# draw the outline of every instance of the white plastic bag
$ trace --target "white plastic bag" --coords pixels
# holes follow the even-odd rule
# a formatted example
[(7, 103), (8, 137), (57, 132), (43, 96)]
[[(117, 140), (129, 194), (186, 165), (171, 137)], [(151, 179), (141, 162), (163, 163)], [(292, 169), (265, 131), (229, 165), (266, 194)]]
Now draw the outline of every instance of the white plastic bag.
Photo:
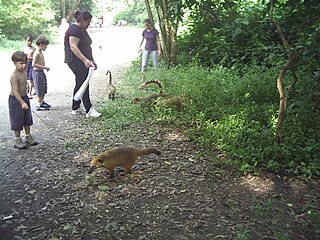
[(89, 70), (88, 74), (86, 79), (81, 86), (74, 96), (73, 98), (75, 101), (79, 101), (82, 100), (83, 95), (87, 88), (89, 84), (89, 82), (92, 76), (94, 71), (94, 67), (90, 67)]

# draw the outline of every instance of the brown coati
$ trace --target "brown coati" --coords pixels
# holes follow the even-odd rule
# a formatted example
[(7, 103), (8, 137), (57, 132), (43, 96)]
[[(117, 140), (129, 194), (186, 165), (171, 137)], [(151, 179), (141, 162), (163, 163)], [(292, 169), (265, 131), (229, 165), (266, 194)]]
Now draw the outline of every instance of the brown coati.
[(113, 176), (115, 167), (123, 167), (126, 174), (131, 173), (131, 167), (135, 164), (137, 157), (142, 157), (140, 156), (148, 155), (153, 153), (157, 155), (161, 155), (161, 152), (154, 148), (139, 149), (127, 147), (117, 147), (119, 148), (114, 148), (102, 153), (95, 157), (91, 161), (90, 168), (88, 174), (93, 172), (97, 168), (104, 168), (108, 170), (111, 178)]
[(112, 82), (112, 75), (110, 70), (109, 69), (106, 73), (107, 77), (109, 73), (109, 83), (107, 87), (107, 91), (108, 97), (109, 99), (113, 100), (115, 99), (116, 89)]
[(138, 89), (142, 89), (146, 87), (147, 85), (152, 84), (157, 84), (159, 88), (159, 93), (155, 94), (152, 94), (146, 97), (137, 97), (133, 99), (133, 103), (139, 103), (145, 106), (148, 105), (152, 105), (169, 107), (173, 107), (177, 109), (182, 109), (180, 108), (185, 107), (190, 100), (188, 97), (182, 96), (172, 96), (164, 94), (162, 81), (158, 80), (152, 80), (141, 84)]
[(140, 85), (139, 88), (140, 89), (142, 89), (151, 84), (156, 84), (158, 86), (159, 90), (159, 95), (164, 95), (163, 86), (162, 82), (159, 80), (151, 80), (146, 82), (145, 82)]
[(139, 89), (143, 89), (145, 87), (150, 84), (157, 84), (159, 88), (159, 93), (152, 94), (146, 97), (137, 97), (133, 99), (133, 103), (143, 103), (141, 104), (148, 103), (148, 104), (152, 103), (156, 104), (156, 100), (160, 97), (161, 97), (165, 96), (163, 90), (163, 85), (161, 81), (159, 80), (151, 80), (144, 83), (142, 83), (139, 87)]

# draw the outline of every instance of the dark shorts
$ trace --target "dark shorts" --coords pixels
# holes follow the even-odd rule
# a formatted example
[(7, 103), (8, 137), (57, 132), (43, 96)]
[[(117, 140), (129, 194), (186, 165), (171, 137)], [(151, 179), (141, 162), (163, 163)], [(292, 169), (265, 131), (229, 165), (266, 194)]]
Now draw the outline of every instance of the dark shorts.
[(26, 110), (21, 107), (21, 105), (15, 96), (10, 95), (9, 98), (8, 102), (9, 106), (9, 115), (10, 119), (11, 129), (15, 131), (20, 131), (22, 130), (24, 126), (29, 126), (33, 125), (33, 121), (31, 112), (29, 99), (27, 95), (23, 96), (22, 99), (28, 104), (29, 108), (29, 109)]
[(35, 90), (37, 96), (44, 97), (47, 92), (47, 81), (45, 73), (42, 71), (38, 71), (33, 69), (33, 78)]
[(33, 62), (29, 61), (27, 63), (27, 80), (33, 80), (33, 70), (32, 63)]

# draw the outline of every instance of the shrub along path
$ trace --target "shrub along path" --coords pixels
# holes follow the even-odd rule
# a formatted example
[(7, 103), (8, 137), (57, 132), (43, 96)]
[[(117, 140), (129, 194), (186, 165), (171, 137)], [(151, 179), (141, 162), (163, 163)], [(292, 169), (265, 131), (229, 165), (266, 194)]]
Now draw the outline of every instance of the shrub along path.
[[(215, 153), (207, 153), (190, 142), (181, 129), (155, 123), (151, 121), (129, 123), (121, 128), (114, 128), (106, 116), (100, 119), (91, 120), (69, 114), (69, 89), (64, 86), (56, 88), (55, 92), (48, 95), (48, 102), (53, 103), (53, 110), (39, 113), (46, 124), (35, 115), (34, 135), (40, 140), (40, 145), (24, 151), (12, 150), (12, 137), (2, 129), (1, 144), (0, 173), (0, 239), (167, 239), (319, 239), (319, 208), (320, 190), (317, 182), (307, 184), (299, 181), (286, 181), (274, 175), (266, 174), (242, 177), (236, 175), (232, 169), (228, 169), (210, 161)], [(95, 154), (115, 146), (155, 147), (163, 151), (161, 156), (147, 156), (140, 159), (134, 167), (131, 175), (125, 175), (118, 169), (114, 179), (110, 180), (100, 171), (87, 175), (90, 158)], [(100, 87), (105, 85), (104, 70), (103, 66), (95, 75), (92, 86), (95, 104), (108, 108), (108, 104), (103, 97), (106, 90)], [(120, 80), (126, 65), (121, 64), (110, 67), (116, 79)], [(121, 93), (121, 97), (126, 98), (125, 93)], [(121, 111), (121, 103), (117, 110)]]

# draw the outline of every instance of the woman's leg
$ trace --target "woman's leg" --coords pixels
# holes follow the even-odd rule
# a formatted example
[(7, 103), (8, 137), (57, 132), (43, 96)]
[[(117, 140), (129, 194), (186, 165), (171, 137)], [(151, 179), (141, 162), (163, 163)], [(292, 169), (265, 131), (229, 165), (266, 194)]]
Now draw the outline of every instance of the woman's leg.
[(147, 70), (148, 62), (150, 51), (144, 50), (142, 54), (142, 72), (146, 72)]
[[(85, 81), (89, 71), (89, 69), (85, 67), (85, 65), (81, 62), (75, 61), (68, 64), (69, 68), (72, 70), (75, 75), (76, 79), (76, 84), (73, 93), (73, 97), (78, 90), (79, 90), (83, 83)], [(89, 86), (88, 86), (82, 98), (82, 99), (87, 113), (89, 111), (92, 106), (89, 94)], [(72, 106), (72, 110), (76, 110), (80, 107), (81, 101), (77, 101), (73, 100)]]
[(152, 50), (151, 54), (153, 62), (153, 67), (156, 69), (160, 68), (159, 67), (158, 52), (157, 50), (153, 51)]

